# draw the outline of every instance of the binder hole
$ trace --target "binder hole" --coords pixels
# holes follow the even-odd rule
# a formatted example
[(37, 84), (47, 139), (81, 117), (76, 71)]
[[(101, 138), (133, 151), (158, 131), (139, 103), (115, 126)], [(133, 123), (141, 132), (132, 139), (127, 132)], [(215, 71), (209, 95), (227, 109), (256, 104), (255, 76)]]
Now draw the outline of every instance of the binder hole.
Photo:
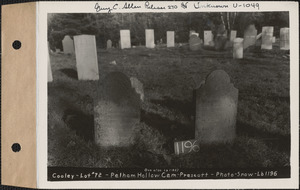
[(21, 42), (19, 40), (15, 40), (12, 45), (15, 50), (17, 50), (21, 48)]
[(12, 148), (12, 151), (15, 152), (19, 152), (21, 149), (21, 147), (19, 143), (14, 143), (11, 148)]

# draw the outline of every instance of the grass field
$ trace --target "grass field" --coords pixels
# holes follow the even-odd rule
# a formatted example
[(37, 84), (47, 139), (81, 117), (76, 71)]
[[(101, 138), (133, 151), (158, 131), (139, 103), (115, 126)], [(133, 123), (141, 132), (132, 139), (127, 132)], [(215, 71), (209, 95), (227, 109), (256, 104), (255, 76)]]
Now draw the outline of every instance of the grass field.
[[(100, 80), (96, 82), (92, 81), (77, 81), (76, 63), (75, 56), (52, 53), (50, 57), (54, 81), (48, 84), (48, 166), (99, 167), (103, 168), (116, 167), (159, 167), (194, 168), (234, 168), (290, 166), (290, 102), (289, 87), (290, 69), (289, 52), (280, 50), (277, 44), (273, 50), (260, 50), (260, 47), (251, 47), (244, 52), (244, 60), (233, 60), (231, 51), (218, 52), (205, 50), (194, 52), (189, 51), (187, 47), (146, 49), (142, 47), (123, 50), (115, 49), (108, 50), (98, 49), (98, 56)], [(96, 94), (97, 83), (102, 81), (107, 74), (114, 71), (124, 72), (129, 77), (134, 76), (144, 84), (145, 100), (142, 104), (141, 119), (139, 126), (135, 132), (139, 134), (136, 143), (131, 147), (106, 149), (97, 147), (93, 142), (88, 140), (93, 137), (93, 100)], [(199, 152), (178, 156), (174, 154), (173, 146), (174, 140), (185, 140), (194, 138), (194, 116), (193, 89), (197, 88), (209, 73), (217, 69), (223, 69), (230, 75), (231, 81), (239, 91), (237, 123), (237, 137), (233, 144), (211, 145), (201, 146)], [(110, 64), (114, 60), (117, 64)]]

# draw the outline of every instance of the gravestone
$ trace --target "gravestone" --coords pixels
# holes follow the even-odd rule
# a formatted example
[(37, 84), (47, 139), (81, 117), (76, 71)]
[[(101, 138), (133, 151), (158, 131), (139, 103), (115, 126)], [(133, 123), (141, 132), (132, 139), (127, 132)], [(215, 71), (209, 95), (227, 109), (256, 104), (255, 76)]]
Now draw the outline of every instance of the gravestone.
[(119, 46), (121, 49), (130, 48), (131, 48), (131, 41), (130, 30), (120, 30), (120, 37)]
[(250, 25), (249, 25), (244, 32), (244, 41), (243, 45), (244, 49), (248, 48), (250, 46), (255, 45), (256, 41), (257, 33), (257, 31), (254, 24)]
[(271, 26), (266, 26), (262, 28), (262, 40), (261, 49), (270, 49), (268, 50), (272, 49), (273, 36), (273, 32), (274, 28)]
[(204, 44), (205, 46), (209, 46), (211, 44), (209, 43), (213, 41), (213, 36), (212, 31), (204, 31)]
[(131, 84), (132, 88), (134, 88), (137, 94), (138, 93), (140, 96), (140, 98), (143, 102), (144, 100), (144, 90), (143, 85), (138, 79), (134, 77), (130, 77)]
[(280, 31), (280, 49), (283, 50), (288, 50), (290, 49), (289, 36), (289, 28), (281, 28)]
[(243, 57), (243, 38), (235, 38), (233, 44), (233, 58), (236, 59), (242, 59)]
[(77, 35), (79, 36), (74, 36), (75, 47), (76, 63), (77, 71), (79, 80), (99, 80), (98, 67), (96, 44), (95, 36), (93, 35)]
[(175, 47), (175, 32), (173, 31), (167, 31), (167, 47)]
[(202, 42), (200, 38), (196, 35), (191, 35), (189, 41), (189, 47), (191, 51), (196, 51), (201, 49), (201, 46)]
[(112, 42), (109, 38), (109, 40), (107, 40), (107, 49), (111, 49), (112, 47)]
[(136, 126), (140, 121), (140, 99), (139, 94), (136, 93), (135, 89), (131, 87), (131, 82), (129, 78), (124, 74), (119, 72), (112, 72), (107, 75), (104, 79), (102, 84), (98, 83), (97, 93), (97, 97), (95, 100), (94, 112), (95, 124), (95, 143), (102, 147), (128, 147), (134, 143), (135, 134), (134, 130)]
[(48, 82), (52, 82), (53, 80), (51, 66), (51, 64), (49, 52), (49, 41), (48, 44), (48, 49), (47, 60), (48, 68), (47, 66), (48, 73), (47, 71), (48, 75), (47, 73), (48, 77), (46, 78), (48, 78)]
[(230, 78), (226, 72), (222, 70), (216, 70), (210, 73), (206, 79), (205, 84), (201, 85), (201, 87), (196, 90), (196, 122), (195, 137), (201, 144), (222, 143), (231, 142), (235, 139), (236, 133), (236, 119), (237, 113), (238, 93), (238, 89), (235, 88), (231, 82), (230, 84)]
[(146, 47), (149, 48), (153, 48), (155, 47), (154, 30), (152, 29), (147, 29), (145, 30), (146, 42)]
[(74, 54), (75, 52), (74, 46), (74, 42), (71, 38), (70, 36), (66, 35), (62, 41), (63, 48), (63, 52), (67, 54)]
[(237, 32), (236, 30), (231, 30), (230, 33), (230, 41), (232, 44), (235, 38), (236, 38)]

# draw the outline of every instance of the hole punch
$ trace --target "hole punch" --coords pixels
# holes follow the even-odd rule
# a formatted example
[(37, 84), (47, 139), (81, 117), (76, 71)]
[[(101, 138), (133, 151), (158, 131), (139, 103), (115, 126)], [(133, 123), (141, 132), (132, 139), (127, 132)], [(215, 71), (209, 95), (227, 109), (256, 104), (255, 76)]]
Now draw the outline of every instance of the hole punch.
[(21, 149), (21, 147), (19, 143), (14, 143), (11, 148), (12, 148), (12, 151), (15, 152), (19, 152)]
[(17, 50), (21, 48), (21, 42), (19, 40), (15, 40), (12, 45), (15, 50)]

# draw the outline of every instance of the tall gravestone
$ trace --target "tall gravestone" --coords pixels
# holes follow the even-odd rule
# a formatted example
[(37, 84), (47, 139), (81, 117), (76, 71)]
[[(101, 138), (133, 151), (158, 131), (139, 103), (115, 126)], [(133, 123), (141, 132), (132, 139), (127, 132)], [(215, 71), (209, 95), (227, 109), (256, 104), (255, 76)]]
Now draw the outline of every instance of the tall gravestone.
[(81, 80), (99, 80), (98, 67), (96, 44), (95, 36), (93, 35), (77, 35), (79, 36), (74, 36), (75, 48), (76, 59), (76, 63), (78, 75), (78, 79)]
[(196, 122), (195, 137), (199, 142), (204, 144), (232, 142), (235, 138), (236, 134), (236, 118), (237, 114), (238, 94), (238, 89), (235, 88), (231, 82), (230, 84), (230, 78), (226, 72), (222, 70), (216, 70), (209, 74), (204, 84), (199, 87), (196, 91)]
[(48, 46), (47, 59), (47, 65), (48, 63), (47, 71), (48, 69), (47, 73), (48, 77), (46, 78), (48, 78), (48, 82), (52, 82), (53, 80), (52, 72), (51, 68), (51, 64), (49, 52), (49, 44), (48, 42)]
[(173, 31), (167, 31), (167, 47), (175, 47), (175, 32)]
[(254, 24), (250, 25), (249, 25), (244, 32), (244, 43), (243, 45), (244, 49), (248, 48), (250, 46), (255, 45), (256, 41), (257, 33), (257, 31)]
[(146, 47), (149, 48), (154, 48), (155, 46), (154, 30), (152, 29), (147, 29), (145, 30), (146, 42)]
[(202, 42), (200, 38), (196, 35), (194, 35), (194, 34), (190, 36), (189, 43), (189, 47), (191, 51), (196, 51), (201, 49)]
[(204, 31), (204, 44), (205, 46), (209, 46), (211, 44), (209, 43), (213, 41), (213, 36), (212, 31)]
[(280, 49), (283, 50), (288, 50), (290, 49), (289, 36), (289, 28), (281, 28), (280, 31)]
[(111, 49), (112, 47), (112, 42), (109, 38), (109, 40), (107, 40), (107, 49)]
[(244, 51), (243, 44), (243, 38), (235, 38), (233, 44), (233, 58), (236, 59), (242, 59), (243, 57), (243, 49)]
[(266, 26), (262, 28), (262, 40), (261, 49), (270, 49), (268, 50), (272, 49), (273, 37), (273, 33), (274, 27), (270, 26)]
[(62, 41), (63, 48), (63, 52), (67, 54), (74, 54), (75, 52), (74, 46), (74, 42), (71, 38), (70, 36), (66, 35)]
[(130, 48), (131, 48), (131, 41), (130, 30), (120, 30), (120, 40), (119, 45), (121, 49)]
[(95, 100), (94, 106), (95, 140), (96, 144), (102, 147), (127, 147), (133, 144), (135, 135), (134, 130), (136, 126), (140, 121), (140, 99), (139, 94), (136, 93), (135, 89), (131, 87), (131, 82), (129, 78), (124, 74), (119, 72), (112, 72), (105, 77), (102, 84), (99, 83), (97, 90), (97, 97)]
[(137, 94), (138, 93), (140, 96), (140, 98), (143, 102), (144, 100), (144, 91), (143, 84), (135, 77), (130, 77), (131, 85), (135, 90)]

